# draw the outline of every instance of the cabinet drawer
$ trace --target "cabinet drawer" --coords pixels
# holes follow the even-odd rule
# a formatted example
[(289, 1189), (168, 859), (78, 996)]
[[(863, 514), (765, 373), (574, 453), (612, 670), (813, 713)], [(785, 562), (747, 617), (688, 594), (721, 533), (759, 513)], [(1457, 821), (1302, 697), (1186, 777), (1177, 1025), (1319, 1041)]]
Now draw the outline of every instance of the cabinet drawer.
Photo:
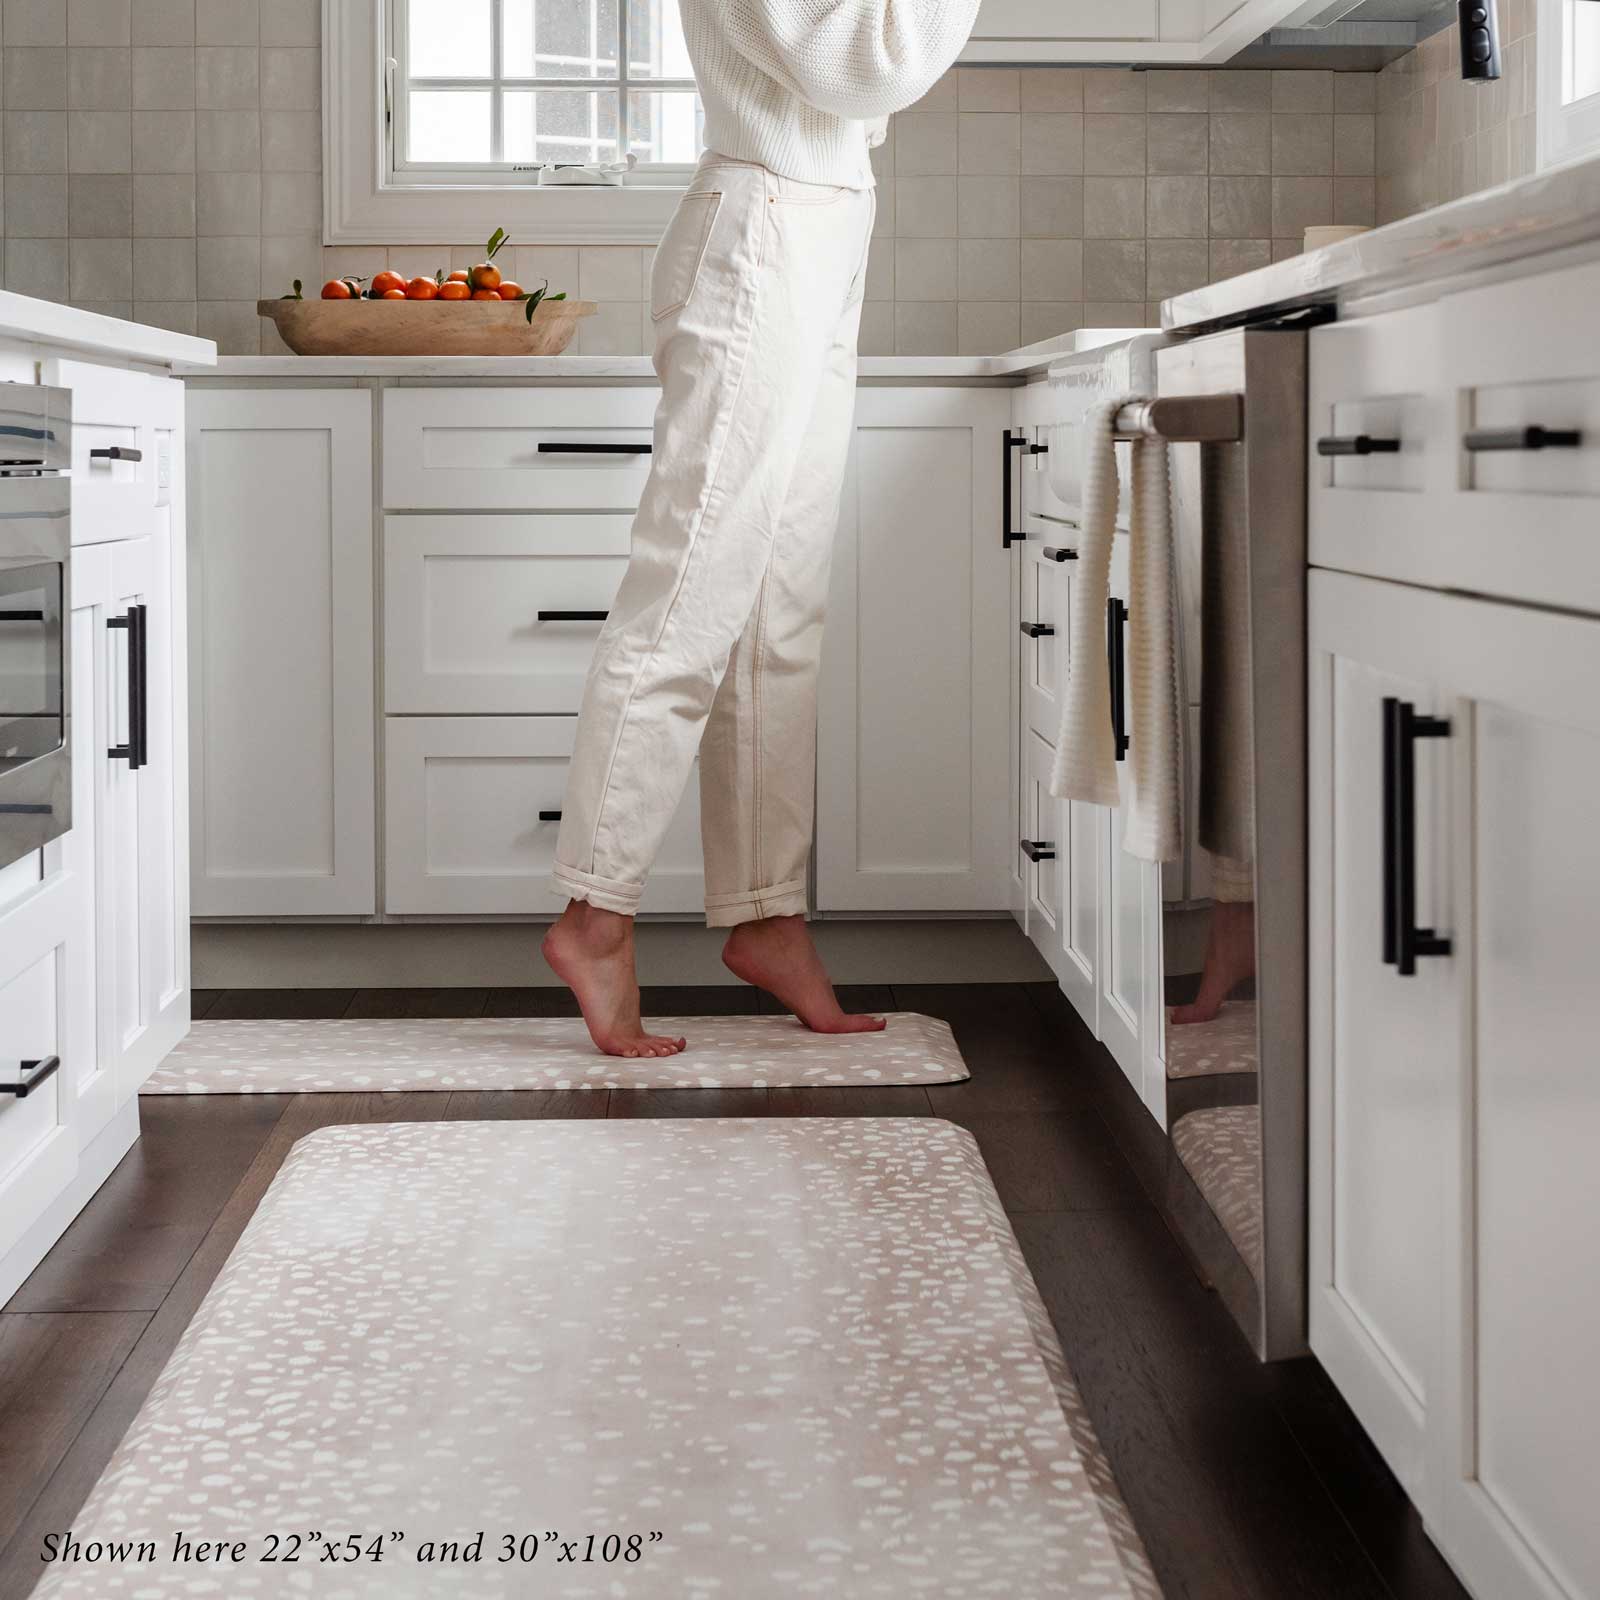
[(391, 713), (576, 713), (594, 644), (626, 566), (632, 518), (625, 514), (549, 513), (518, 516), (389, 516), (385, 523), (385, 709)]
[[(576, 717), (391, 717), (386, 719), (386, 910), (394, 914), (550, 916), (563, 904), (549, 884), (560, 821), (539, 819), (539, 812), (561, 810), (573, 745)], [(697, 774), (692, 779), (669, 830), (640, 908), (646, 912), (698, 913), (704, 908)]]
[(1589, 265), (1462, 293), (1441, 303), (1441, 361), (1456, 409), (1451, 440), (1451, 497), (1449, 530), (1438, 579), (1440, 586), (1600, 612), (1600, 316), (1600, 268)]
[(72, 537), (74, 545), (141, 537), (151, 532), (151, 519), (158, 502), (158, 480), (162, 453), (171, 472), (173, 434), (181, 418), (181, 386), (175, 380), (56, 358), (43, 364), (43, 381), (69, 388), (72, 393)]
[(1308, 556), (1313, 565), (1425, 583), (1438, 563), (1442, 503), (1450, 493), (1450, 405), (1438, 378), (1437, 308), (1429, 306), (1314, 328), (1309, 340), (1308, 449)]
[(649, 448), (658, 393), (654, 386), (604, 389), (427, 388), (391, 390), (383, 395), (384, 503), (389, 508), (605, 510), (635, 510), (650, 464)]
[[(1043, 550), (1067, 547), (1028, 544), (1022, 552), (1021, 633), (1019, 655), (1024, 725), (1053, 743), (1058, 735), (1060, 724), (1059, 689), (1065, 674), (1070, 613), (1070, 575), (1075, 562), (1046, 557)], [(1052, 629), (1048, 634), (1035, 632), (1039, 628)]]

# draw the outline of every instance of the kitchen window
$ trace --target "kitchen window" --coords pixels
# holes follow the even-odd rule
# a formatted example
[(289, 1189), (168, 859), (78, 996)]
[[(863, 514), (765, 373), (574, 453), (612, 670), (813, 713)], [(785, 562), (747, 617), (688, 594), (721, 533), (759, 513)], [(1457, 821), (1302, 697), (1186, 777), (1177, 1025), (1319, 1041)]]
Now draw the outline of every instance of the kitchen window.
[[(484, 238), (501, 226), (521, 243), (656, 242), (703, 147), (703, 115), (684, 41), (678, 0), (344, 0), (324, 10), (324, 240), (328, 243), (451, 243)], [(541, 186), (535, 170), (542, 164), (611, 163), (631, 155), (636, 163), (621, 186)]]
[(1539, 0), (1538, 43), (1537, 135), (1540, 167), (1552, 165), (1600, 152), (1600, 0)]

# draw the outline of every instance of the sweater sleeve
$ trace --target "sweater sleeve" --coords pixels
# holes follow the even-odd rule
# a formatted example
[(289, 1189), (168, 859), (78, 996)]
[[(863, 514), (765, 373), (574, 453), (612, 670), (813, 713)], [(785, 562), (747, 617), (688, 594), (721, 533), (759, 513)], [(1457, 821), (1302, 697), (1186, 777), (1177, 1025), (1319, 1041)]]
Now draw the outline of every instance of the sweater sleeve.
[(893, 115), (921, 98), (952, 64), (967, 40), (977, 16), (979, 0), (720, 0), (727, 37), (742, 56), (811, 105), (842, 118), (869, 121)]

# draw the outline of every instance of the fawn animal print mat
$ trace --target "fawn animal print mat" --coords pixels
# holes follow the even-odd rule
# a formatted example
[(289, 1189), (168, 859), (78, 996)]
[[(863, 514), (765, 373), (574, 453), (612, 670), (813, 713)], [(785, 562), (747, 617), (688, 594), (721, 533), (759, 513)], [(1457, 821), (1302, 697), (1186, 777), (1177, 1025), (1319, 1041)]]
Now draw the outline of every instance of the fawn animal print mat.
[[(324, 1128), (296, 1144), (71, 1529), (73, 1546), (48, 1564), (36, 1600), (309, 1594), (327, 1600), (463, 1596), (470, 1600), (658, 1600), (665, 1596), (935, 1600), (1155, 1597), (1156, 1584), (972, 1136), (948, 1122), (925, 1118), (408, 1123)], [(238, 1552), (206, 1566), (173, 1560), (178, 1538)]]
[(828, 1035), (812, 1033), (790, 1016), (649, 1018), (651, 1030), (690, 1041), (687, 1050), (674, 1057), (639, 1059), (608, 1057), (597, 1052), (580, 1018), (200, 1021), (147, 1081), (142, 1093), (167, 1094), (449, 1090), (547, 1090), (924, 1085), (965, 1080), (969, 1075), (948, 1023), (916, 1013), (888, 1013), (886, 1029), (875, 1033)]

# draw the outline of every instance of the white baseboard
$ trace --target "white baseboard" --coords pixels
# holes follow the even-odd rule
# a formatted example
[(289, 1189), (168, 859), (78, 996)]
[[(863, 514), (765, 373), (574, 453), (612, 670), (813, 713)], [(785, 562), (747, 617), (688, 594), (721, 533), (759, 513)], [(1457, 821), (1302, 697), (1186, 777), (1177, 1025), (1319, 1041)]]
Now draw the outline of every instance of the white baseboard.
[[(559, 986), (537, 951), (544, 927), (526, 924), (378, 925), (300, 924), (196, 924), (192, 930), (192, 981), (194, 988), (505, 987)], [(817, 944), (837, 983), (947, 983), (1049, 981), (1049, 969), (1012, 921), (1007, 920), (822, 921), (812, 924)], [(640, 979), (649, 985), (715, 985), (735, 982), (719, 960), (724, 934), (691, 923), (640, 923), (637, 932)]]

